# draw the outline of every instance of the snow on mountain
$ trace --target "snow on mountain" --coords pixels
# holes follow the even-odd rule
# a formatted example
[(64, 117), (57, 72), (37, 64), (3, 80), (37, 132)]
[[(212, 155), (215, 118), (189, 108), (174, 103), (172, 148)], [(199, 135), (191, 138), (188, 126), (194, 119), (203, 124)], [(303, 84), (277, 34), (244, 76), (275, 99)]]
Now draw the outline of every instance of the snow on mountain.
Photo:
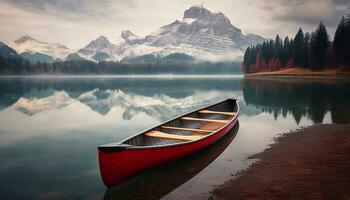
[(118, 59), (118, 55), (120, 52), (117, 45), (113, 44), (104, 36), (99, 36), (98, 38), (92, 41), (86, 46), (83, 48), (78, 50), (75, 54), (85, 59), (95, 61), (111, 61), (116, 60)]
[(110, 38), (111, 43), (112, 43), (117, 46), (122, 46), (138, 44), (142, 44), (144, 40), (144, 38), (140, 37), (133, 33), (129, 30), (125, 30), (121, 32), (121, 34), (115, 37)]
[(177, 51), (191, 55), (200, 59), (221, 60), (223, 59), (234, 60), (242, 56), (246, 48), (251, 45), (264, 41), (264, 38), (258, 38), (248, 37), (242, 34), (240, 29), (232, 25), (229, 19), (221, 12), (216, 13), (208, 10), (202, 6), (193, 6), (185, 11), (182, 22), (177, 20), (171, 24), (163, 26), (154, 33), (145, 37), (145, 44), (152, 46), (163, 47), (162, 54), (168, 54)]
[(22, 97), (11, 107), (13, 107), (17, 110), (29, 115), (33, 115), (40, 112), (47, 110), (54, 109), (59, 109), (64, 107), (68, 105), (74, 101), (66, 92), (62, 91), (58, 92), (55, 92), (54, 95), (48, 97), (37, 99), (38, 98), (33, 99), (29, 99)]
[(54, 59), (60, 59), (64, 60), (67, 55), (71, 52), (71, 50), (65, 46), (57, 43), (53, 43), (43, 42), (35, 39), (27, 35), (25, 35), (20, 38), (10, 43), (9, 46), (14, 49), (20, 54), (24, 53), (29, 54), (35, 54), (35, 53), (44, 55), (52, 57)]
[(81, 94), (76, 98), (71, 97), (64, 91), (57, 91), (52, 95), (47, 97), (30, 99), (22, 97), (10, 107), (25, 114), (31, 116), (41, 112), (57, 109), (61, 109), (76, 103), (87, 105), (92, 110), (101, 115), (106, 115), (112, 112), (118, 111), (124, 120), (129, 120), (139, 114), (145, 114), (155, 118), (159, 121), (163, 121), (175, 116), (210, 104), (222, 99), (231, 97), (232, 93), (229, 94), (224, 91), (198, 91), (190, 96), (179, 98), (170, 97), (164, 94), (158, 94), (151, 96), (147, 96), (138, 94), (126, 93), (121, 90), (105, 90), (95, 89)]
[(74, 55), (78, 60), (79, 58), (98, 62), (101, 61), (116, 61), (120, 60), (125, 57), (130, 56), (137, 56), (152, 53), (161, 50), (157, 47), (150, 46), (148, 45), (144, 45), (144, 39), (134, 34), (131, 31), (127, 30), (122, 32), (120, 36), (109, 39), (105, 36), (101, 36), (94, 40), (90, 42), (87, 46), (68, 56), (70, 60)]
[(160, 121), (164, 121), (170, 117), (175, 116), (181, 113), (187, 112), (209, 104), (215, 102), (218, 98), (222, 99), (231, 95), (220, 91), (202, 92), (198, 92), (192, 96), (178, 99), (179, 98), (173, 98), (163, 94), (151, 96), (147, 96), (132, 94), (127, 94), (120, 90), (102, 90), (96, 89), (82, 94), (77, 98), (79, 101), (89, 106), (93, 110), (103, 115), (109, 114), (113, 108), (117, 107), (122, 108), (123, 113), (122, 115), (125, 120), (130, 120), (134, 116), (138, 114), (143, 113), (150, 116), (155, 117)]
[(223, 13), (210, 11), (201, 5), (197, 5), (185, 10), (182, 19), (161, 27), (153, 33), (142, 37), (136, 35), (129, 30), (122, 31), (121, 35), (109, 39), (105, 36), (101, 36), (92, 41), (86, 46), (74, 52), (63, 45), (56, 43), (43, 42), (26, 35), (10, 43), (10, 47), (17, 51), (21, 56), (32, 62), (52, 62), (56, 60), (79, 60), (83, 59), (97, 62), (102, 61), (120, 61), (125, 58), (134, 58), (145, 55), (152, 55), (162, 57), (177, 53), (186, 54), (200, 60), (218, 61), (229, 60), (229, 61), (241, 59), (247, 47), (258, 43), (262, 43), (265, 39), (257, 35), (252, 34), (244, 35), (239, 28), (232, 25), (230, 21)]
[(182, 53), (194, 57), (199, 60), (205, 60), (216, 61), (229, 60), (229, 61), (241, 59), (247, 47), (255, 44), (262, 43), (265, 39), (257, 35), (252, 34), (244, 35), (239, 28), (233, 26), (228, 18), (222, 12), (213, 12), (200, 5), (198, 6), (193, 6), (186, 10), (181, 21), (177, 20), (172, 23), (163, 26), (153, 33), (144, 37), (140, 37), (128, 30), (123, 31), (120, 35), (110, 40), (103, 36), (98, 37), (85, 47), (70, 55), (69, 58), (80, 59), (80, 58), (95, 61), (119, 61), (125, 58), (136, 57), (151, 54), (158, 56), (163, 57), (176, 53)]
[(137, 44), (142, 44), (144, 42), (144, 38), (142, 38), (136, 35), (130, 31), (128, 30), (124, 30), (123, 32), (122, 30), (121, 36), (124, 40), (126, 42), (124, 43), (131, 46)]
[(249, 45), (249, 46), (253, 46), (259, 43), (261, 43), (265, 41), (266, 39), (258, 35), (254, 34), (250, 34), (252, 33), (246, 35), (246, 40)]

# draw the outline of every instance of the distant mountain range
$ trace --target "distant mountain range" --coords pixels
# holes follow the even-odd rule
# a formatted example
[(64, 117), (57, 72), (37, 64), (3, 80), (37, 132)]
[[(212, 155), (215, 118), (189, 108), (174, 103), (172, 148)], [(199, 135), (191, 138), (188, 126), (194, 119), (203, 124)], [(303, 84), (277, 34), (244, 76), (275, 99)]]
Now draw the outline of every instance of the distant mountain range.
[(222, 12), (212, 12), (200, 5), (198, 6), (193, 6), (186, 10), (181, 21), (177, 20), (172, 23), (163, 26), (153, 33), (142, 37), (136, 35), (128, 30), (123, 31), (117, 38), (109, 39), (104, 36), (100, 36), (81, 49), (73, 50), (61, 44), (43, 42), (26, 35), (10, 43), (8, 46), (16, 50), (18, 54), (31, 62), (49, 62), (67, 60), (88, 60), (96, 62), (105, 61), (116, 61), (129, 62), (140, 61), (145, 62), (164, 58), (193, 60), (210, 61), (235, 61), (241, 59), (247, 47), (261, 43), (267, 39), (260, 36), (252, 34), (244, 35), (239, 28), (233, 26), (228, 18)]

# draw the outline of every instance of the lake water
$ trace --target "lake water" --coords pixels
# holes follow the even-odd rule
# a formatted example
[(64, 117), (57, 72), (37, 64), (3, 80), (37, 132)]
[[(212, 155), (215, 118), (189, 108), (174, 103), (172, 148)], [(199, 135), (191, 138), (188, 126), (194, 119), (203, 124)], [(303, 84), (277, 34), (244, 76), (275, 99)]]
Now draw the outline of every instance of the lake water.
[[(240, 76), (225, 77), (100, 77), (18, 77), (0, 78), (0, 196), (4, 199), (168, 199), (208, 199), (212, 190), (233, 178), (236, 173), (248, 167), (253, 161), (248, 159), (249, 155), (263, 151), (273, 143), (273, 138), (287, 132), (318, 123), (350, 123), (350, 82), (342, 79), (290, 79), (284, 78), (245, 79)], [(236, 97), (239, 101), (241, 109), (239, 123), (229, 135), (213, 146), (186, 159), (150, 171), (114, 188), (107, 190), (100, 177), (97, 156), (97, 145), (121, 140), (137, 132), (183, 113), (230, 97)]]

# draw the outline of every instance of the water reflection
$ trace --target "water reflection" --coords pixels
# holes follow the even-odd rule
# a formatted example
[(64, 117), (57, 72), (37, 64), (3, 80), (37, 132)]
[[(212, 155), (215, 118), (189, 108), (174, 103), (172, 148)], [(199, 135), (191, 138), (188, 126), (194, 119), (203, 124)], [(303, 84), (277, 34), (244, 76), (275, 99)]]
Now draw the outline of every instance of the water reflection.
[(247, 78), (242, 81), (242, 87), (244, 99), (247, 104), (263, 111), (273, 114), (276, 118), (280, 116), (286, 117), (288, 113), (292, 114), (296, 122), (299, 123), (302, 117), (306, 117), (310, 119), (315, 123), (322, 123), (326, 113), (330, 111), (332, 122), (335, 123), (346, 123), (350, 122), (350, 82), (342, 79), (330, 79), (312, 80), (298, 79), (276, 78)]
[[(235, 91), (240, 90), (240, 77), (236, 78), (227, 78), (218, 80), (211, 78), (198, 78), (200, 79), (182, 78), (165, 79), (159, 78), (111, 78), (77, 77), (73, 78), (67, 77), (57, 77), (53, 78), (41, 77), (32, 77), (6, 78), (2, 77), (0, 80), (0, 109), (14, 104), (20, 97), (34, 98), (32, 97), (40, 98), (49, 96), (54, 94), (55, 91), (64, 91), (73, 98), (79, 97), (82, 93), (98, 89), (100, 91), (119, 90), (129, 94), (137, 94), (145, 96), (154, 96), (156, 93), (175, 98), (182, 98), (190, 96), (197, 91), (209, 91), (213, 90), (220, 91)], [(103, 98), (105, 94), (101, 93), (99, 97), (99, 98)]]
[(97, 145), (121, 140), (137, 132), (180, 114), (228, 97), (240, 95), (240, 79), (223, 79), (219, 81), (212, 79), (155, 79), (101, 78), (46, 78), (0, 78), (0, 195), (6, 199), (101, 199), (104, 194), (105, 188), (100, 179), (96, 152)]
[[(0, 196), (4, 199), (90, 199), (114, 198), (134, 194), (133, 190), (139, 189), (139, 194), (145, 194), (144, 198), (161, 197), (165, 199), (190, 199), (196, 198), (208, 199), (212, 190), (217, 186), (232, 178), (232, 174), (247, 167), (251, 162), (246, 160), (248, 155), (262, 151), (273, 142), (273, 138), (285, 132), (315, 123), (349, 123), (350, 81), (342, 80), (312, 80), (268, 79), (218, 78), (119, 78), (44, 77), (19, 78), (0, 78)], [(228, 97), (237, 97), (240, 104), (240, 125), (238, 134), (226, 149), (219, 147), (194, 157), (187, 161), (176, 163), (176, 167), (169, 166), (146, 174), (122, 186), (106, 192), (99, 173), (96, 147), (100, 144), (121, 140), (137, 132), (183, 113), (212, 103)], [(156, 183), (161, 188), (153, 187)], [(177, 172), (178, 167), (183, 168)]]
[(180, 113), (206, 105), (219, 100), (240, 95), (231, 91), (239, 91), (240, 83), (239, 78), (233, 79), (221, 79), (219, 83), (216, 79), (164, 79), (120, 78), (68, 78), (62, 77), (53, 79), (47, 78), (4, 78), (0, 79), (0, 108), (4, 109), (10, 106), (26, 114), (30, 115), (54, 108), (62, 108), (73, 103), (79, 102), (89, 107), (94, 111), (102, 115), (106, 115), (114, 108), (120, 108), (123, 112), (123, 119), (128, 120), (137, 114), (142, 113), (157, 118), (160, 122)]
[(143, 174), (123, 184), (107, 190), (104, 197), (104, 200), (121, 199), (141, 199), (145, 200), (150, 199), (159, 199), (184, 183), (204, 169), (220, 155), (227, 147), (235, 137), (239, 128), (239, 123), (237, 122), (233, 129), (224, 137), (216, 143), (212, 145), (208, 148), (182, 160), (174, 162)]

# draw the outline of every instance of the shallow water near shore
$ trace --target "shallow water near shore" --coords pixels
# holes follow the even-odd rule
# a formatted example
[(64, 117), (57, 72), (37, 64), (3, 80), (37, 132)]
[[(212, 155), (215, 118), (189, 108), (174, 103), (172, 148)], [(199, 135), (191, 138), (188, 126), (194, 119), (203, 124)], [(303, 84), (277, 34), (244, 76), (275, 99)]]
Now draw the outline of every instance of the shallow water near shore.
[[(0, 77), (0, 195), (5, 199), (133, 199), (137, 198), (148, 199), (207, 199), (216, 187), (233, 178), (237, 172), (248, 167), (252, 161), (247, 159), (249, 155), (263, 151), (273, 142), (273, 138), (289, 131), (319, 123), (333, 123), (342, 124), (350, 122), (350, 81), (343, 79), (321, 79), (263, 78), (222, 77), (64, 77)], [(97, 145), (118, 141), (156, 124), (181, 114), (232, 97), (237, 97), (241, 108), (239, 123), (228, 137), (212, 147), (189, 158), (148, 172), (112, 189), (106, 189), (100, 178), (97, 156)]]

